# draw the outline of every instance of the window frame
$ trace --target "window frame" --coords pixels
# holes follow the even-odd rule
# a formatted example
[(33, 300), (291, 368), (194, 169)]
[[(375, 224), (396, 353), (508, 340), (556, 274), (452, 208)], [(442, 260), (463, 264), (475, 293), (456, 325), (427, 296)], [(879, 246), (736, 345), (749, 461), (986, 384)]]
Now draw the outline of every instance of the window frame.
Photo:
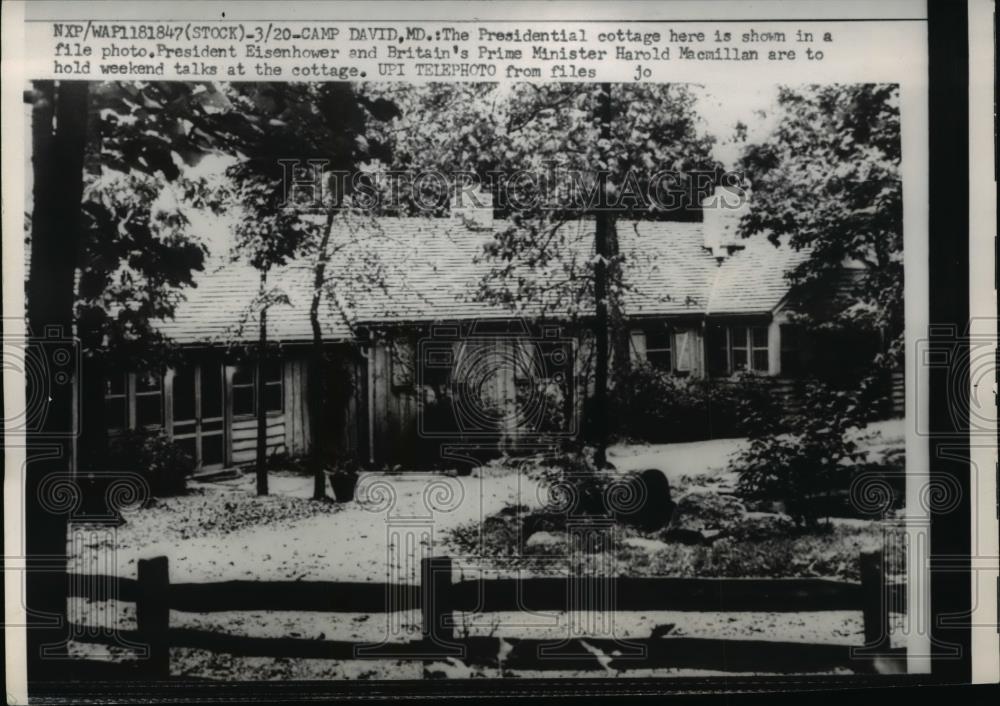
[[(155, 371), (151, 372), (147, 371), (135, 372), (129, 370), (116, 373), (105, 373), (105, 387), (102, 401), (105, 405), (104, 420), (106, 432), (113, 437), (128, 431), (145, 431), (164, 430), (168, 428), (167, 413), (166, 377), (163, 372)], [(159, 421), (152, 423), (140, 423), (140, 400), (152, 397), (157, 398), (157, 406), (159, 413)], [(124, 404), (124, 426), (111, 426), (108, 422), (108, 404), (109, 400), (122, 400)], [(157, 381), (157, 390), (139, 390), (139, 376), (149, 376)], [(122, 392), (109, 392), (109, 385), (111, 378), (120, 376), (122, 383)]]
[[(718, 327), (725, 338), (725, 371), (717, 372), (716, 376), (729, 377), (741, 372), (747, 372), (766, 375), (771, 374), (770, 358), (771, 348), (769, 324), (727, 323), (729, 324), (710, 324)], [(735, 364), (736, 358), (736, 351), (741, 351), (745, 357), (746, 367), (737, 368)], [(755, 365), (754, 356), (759, 353), (763, 353), (765, 362), (763, 368)], [(764, 345), (756, 345), (754, 335), (755, 331), (763, 333)], [(715, 341), (716, 346), (721, 341)]]
[[(257, 411), (256, 406), (257, 402), (256, 379), (256, 364), (241, 363), (234, 366), (233, 373), (230, 381), (232, 405), (232, 413), (234, 418), (252, 418), (256, 416)], [(251, 393), (250, 397), (251, 403), (250, 412), (237, 410), (237, 390), (249, 388)], [(241, 374), (246, 368), (249, 368), (249, 382), (237, 382), (237, 376)]]
[[(672, 328), (665, 326), (661, 329), (647, 329), (644, 331), (645, 343), (645, 360), (647, 364), (663, 372), (670, 373), (674, 373), (676, 369), (675, 362), (675, 347), (674, 332)], [(651, 334), (656, 335), (662, 334), (665, 338), (666, 346), (650, 346)], [(665, 354), (666, 366), (653, 362), (650, 357), (650, 353), (657, 354)]]
[[(130, 413), (129, 384), (130, 373), (122, 371), (118, 373), (110, 373), (105, 375), (105, 387), (103, 400), (105, 407), (104, 418), (106, 430), (109, 435), (115, 435), (123, 433), (133, 427)], [(115, 400), (118, 399), (122, 400), (124, 404), (124, 413), (123, 426), (111, 426), (107, 424), (108, 418), (107, 410), (109, 400)], [(122, 391), (119, 393), (113, 393), (109, 391), (111, 376), (120, 377), (122, 384)]]
[[(233, 418), (244, 419), (257, 417), (257, 402), (259, 378), (259, 368), (256, 362), (235, 365), (231, 382), (232, 410)], [(281, 360), (264, 362), (264, 392), (265, 414), (273, 416), (278, 416), (284, 414), (284, 366)], [(250, 388), (251, 394), (251, 407), (249, 411), (237, 411), (237, 389), (245, 389)], [(278, 396), (279, 404), (278, 408), (267, 408), (268, 388), (277, 386), (279, 392)], [(247, 368), (250, 369), (249, 382), (236, 382), (237, 375)], [(274, 379), (268, 379), (271, 363), (276, 367), (272, 369), (278, 373)]]
[[(267, 361), (264, 366), (264, 391), (265, 413), (272, 415), (279, 415), (284, 413), (284, 367), (282, 361), (279, 359)], [(276, 410), (268, 407), (268, 387), (277, 386), (279, 392), (278, 397), (279, 405)], [(269, 367), (273, 364), (274, 366), (273, 370), (277, 372), (276, 379), (269, 379), (268, 376), (272, 369)], [(255, 392), (255, 402), (256, 400), (256, 390)]]
[[(165, 428), (166, 411), (165, 406), (165, 375), (160, 372), (143, 372), (130, 373), (132, 397), (134, 401), (131, 406), (134, 411), (134, 421), (132, 426), (138, 430), (152, 430)], [(140, 398), (153, 397), (158, 397), (159, 422), (152, 424), (141, 424), (139, 418)], [(139, 375), (149, 376), (156, 380), (158, 384), (156, 390), (139, 390)]]

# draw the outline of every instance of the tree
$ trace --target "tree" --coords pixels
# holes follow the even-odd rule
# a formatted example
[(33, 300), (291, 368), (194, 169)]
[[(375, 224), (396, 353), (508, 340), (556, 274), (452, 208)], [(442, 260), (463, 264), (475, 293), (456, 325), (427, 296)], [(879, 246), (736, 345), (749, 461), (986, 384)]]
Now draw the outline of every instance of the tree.
[[(751, 208), (740, 225), (743, 236), (766, 232), (771, 242), (809, 251), (809, 257), (789, 275), (794, 287), (794, 306), (802, 322), (813, 329), (840, 332), (868, 331), (883, 341), (870, 363), (881, 366), (898, 364), (902, 355), (903, 336), (902, 190), (899, 169), (901, 155), (898, 86), (885, 84), (851, 84), (779, 89), (778, 105), (783, 117), (768, 141), (746, 147), (741, 163), (752, 186)], [(845, 288), (844, 263), (861, 263), (852, 284)], [(835, 306), (831, 307), (830, 292), (844, 292)]]
[(175, 184), (141, 173), (122, 174), (110, 170), (87, 175), (82, 211), (84, 219), (74, 315), (84, 359), (84, 373), (81, 382), (83, 416), (81, 462), (89, 467), (101, 466), (107, 445), (103, 395), (107, 369), (153, 370), (162, 367), (174, 357), (174, 345), (157, 328), (155, 323), (171, 318), (183, 298), (184, 289), (194, 285), (194, 273), (203, 269), (205, 247), (190, 234), (187, 209), (203, 205), (203, 200), (192, 195), (205, 189), (201, 184), (180, 177)]
[[(618, 218), (695, 218), (700, 195), (707, 195), (713, 184), (695, 180), (698, 172), (714, 175), (717, 167), (710, 154), (712, 139), (700, 131), (691, 90), (685, 85), (563, 84), (452, 84), (385, 89), (403, 106), (403, 118), (390, 136), (396, 169), (466, 173), (491, 189), (496, 211), (507, 218), (507, 227), (497, 231), (481, 258), (490, 266), (478, 289), (477, 298), (508, 308), (514, 313), (541, 318), (553, 316), (589, 326), (596, 347), (591, 433), (599, 463), (603, 458), (608, 426), (603, 416), (611, 363), (620, 378), (627, 370), (629, 355), (623, 293), (642, 284), (626, 282), (621, 275), (624, 260), (649, 257), (642, 251), (621, 252), (616, 227)], [(402, 211), (437, 214), (447, 209), (448, 194), (404, 190)], [(583, 219), (594, 219), (596, 228), (588, 230), (578, 227)], [(426, 188), (433, 180), (419, 182)], [(609, 336), (613, 355), (607, 349)]]
[[(33, 176), (31, 266), (26, 292), (28, 329), (32, 344), (43, 351), (47, 332), (52, 331), (65, 338), (71, 336), (74, 295), (74, 275), (81, 229), (80, 205), (83, 191), (83, 159), (86, 140), (87, 83), (38, 81), (26, 97), (32, 104), (32, 158)], [(49, 561), (66, 555), (66, 519), (64, 515), (53, 516), (47, 512), (41, 494), (47, 476), (68, 470), (72, 452), (71, 434), (73, 410), (72, 392), (64, 385), (42, 390), (30, 389), (37, 381), (28, 376), (28, 396), (44, 394), (49, 400), (38, 432), (53, 439), (41, 453), (33, 453), (36, 441), (30, 433), (24, 492), (26, 507), (25, 551), (29, 557), (47, 557)], [(27, 574), (25, 585), (28, 609), (38, 615), (53, 615), (65, 622), (66, 609), (65, 586), (57, 574), (35, 571)], [(36, 628), (27, 633), (27, 654), (38, 656), (45, 640), (43, 632)], [(28, 659), (29, 680), (45, 677), (37, 659)]]
[(256, 363), (256, 394), (255, 407), (257, 420), (256, 471), (256, 486), (258, 495), (268, 494), (266, 446), (267, 416), (264, 381), (266, 364), (268, 359), (267, 313), (271, 306), (290, 303), (285, 293), (279, 289), (268, 286), (268, 274), (272, 269), (286, 264), (299, 251), (308, 232), (296, 214), (284, 206), (282, 184), (273, 182), (251, 170), (246, 163), (239, 163), (228, 169), (228, 175), (233, 181), (233, 194), (229, 200), (238, 216), (234, 227), (235, 241), (233, 259), (245, 258), (259, 273), (259, 290), (248, 315), (256, 312), (258, 319), (258, 337)]
[[(313, 284), (309, 312), (312, 335), (307, 402), (311, 418), (310, 463), (314, 478), (314, 499), (326, 498), (324, 466), (327, 454), (327, 440), (321, 420), (325, 419), (327, 376), (320, 307), (325, 301), (339, 307), (326, 271), (332, 254), (349, 244), (336, 241), (335, 233), (350, 211), (354, 180), (329, 178), (354, 172), (360, 164), (375, 159), (388, 159), (388, 151), (375, 135), (368, 134), (368, 120), (392, 120), (399, 112), (390, 100), (368, 97), (348, 83), (278, 84), (249, 84), (230, 87), (229, 102), (245, 121), (227, 135), (227, 143), (239, 161), (227, 171), (247, 209), (237, 229), (237, 247), (262, 274), (257, 378), (262, 381), (266, 339), (266, 311), (270, 301), (264, 285), (268, 271), (301, 256), (310, 260)], [(266, 433), (261, 385), (258, 385), (258, 492), (266, 491), (265, 465)], [(305, 179), (315, 179), (307, 189), (296, 190), (292, 170), (307, 168)]]
[(107, 447), (104, 399), (105, 370), (110, 366), (127, 369), (159, 370), (175, 357), (175, 348), (155, 324), (173, 316), (186, 288), (194, 285), (194, 274), (202, 269), (206, 249), (191, 233), (189, 217), (190, 210), (219, 210), (218, 184), (185, 175), (184, 165), (192, 165), (216, 146), (210, 135), (192, 128), (189, 117), (202, 122), (220, 108), (219, 94), (212, 84), (110, 82), (89, 84), (86, 106), (89, 118), (83, 161), (83, 200), (79, 207), (82, 225), (77, 260), (78, 277), (73, 315), (84, 358), (84, 374), (80, 381), (83, 405), (80, 464), (90, 467), (101, 467)]
[[(752, 188), (751, 208), (740, 224), (743, 236), (764, 232), (773, 244), (808, 250), (810, 256), (788, 275), (793, 286), (789, 304), (795, 321), (817, 336), (824, 336), (824, 346), (835, 359), (822, 380), (808, 381), (802, 406), (771, 419), (750, 414), (750, 442), (731, 464), (740, 475), (739, 490), (750, 498), (777, 498), (786, 502), (789, 512), (809, 525), (815, 524), (823, 494), (846, 491), (854, 472), (866, 462), (850, 432), (867, 425), (883, 391), (885, 372), (900, 363), (903, 347), (902, 191), (899, 174), (900, 150), (898, 91), (895, 85), (855, 84), (779, 89), (778, 103), (782, 119), (767, 142), (746, 146), (742, 162)], [(845, 265), (861, 264), (851, 279), (845, 279)], [(865, 339), (876, 339), (880, 345), (866, 348)]]
[[(181, 185), (182, 194), (196, 201), (206, 195), (195, 182), (183, 184), (182, 167), (215, 148), (221, 135), (245, 126), (239, 114), (220, 115), (225, 106), (213, 84), (36, 81), (24, 97), (32, 106), (32, 147), (33, 193), (30, 226), (31, 267), (26, 287), (27, 321), (34, 348), (42, 351), (51, 331), (68, 338), (77, 323), (79, 335), (99, 369), (81, 379), (85, 398), (98, 401), (94, 415), (84, 415), (89, 431), (95, 421), (103, 434), (100, 412), (103, 396), (99, 349), (120, 343), (119, 354), (127, 349), (149, 352), (158, 349), (149, 319), (171, 314), (177, 298), (164, 290), (190, 284), (190, 272), (200, 266), (202, 253), (180, 233), (181, 211), (163, 217), (155, 205), (165, 184)], [(66, 515), (51, 516), (39, 491), (48, 476), (71, 471), (73, 400), (68, 384), (43, 390), (29, 389), (28, 393), (48, 400), (39, 434), (50, 440), (43, 455), (30, 454), (25, 479), (27, 553), (51, 561), (66, 554)], [(65, 586), (57, 574), (33, 571), (27, 576), (28, 609), (65, 620)], [(29, 654), (39, 656), (44, 634), (29, 629)], [(37, 660), (29, 660), (30, 679), (43, 677)], [(29, 446), (36, 443), (35, 433), (28, 433)], [(79, 267), (80, 290), (74, 285)]]

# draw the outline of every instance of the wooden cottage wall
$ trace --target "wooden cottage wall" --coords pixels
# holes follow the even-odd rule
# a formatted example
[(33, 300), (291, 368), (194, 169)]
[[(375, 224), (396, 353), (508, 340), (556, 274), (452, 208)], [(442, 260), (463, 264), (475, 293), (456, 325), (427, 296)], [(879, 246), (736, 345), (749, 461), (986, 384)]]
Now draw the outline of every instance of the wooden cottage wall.
[[(306, 352), (296, 351), (287, 355), (283, 365), (283, 409), (281, 413), (269, 413), (267, 424), (267, 454), (286, 453), (294, 458), (309, 454), (311, 434), (307, 394), (309, 388), (308, 359)], [(336, 391), (343, 405), (337, 414), (331, 413), (329, 419), (319, 422), (329, 427), (325, 430), (331, 442), (331, 450), (335, 457), (356, 456), (361, 446), (359, 426), (361, 422), (359, 414), (363, 409), (358, 400), (358, 391), (362, 383), (359, 379), (363, 372), (353, 360), (345, 357), (337, 361), (346, 367), (345, 376), (330, 384), (347, 384), (350, 389)], [(254, 463), (256, 456), (257, 426), (256, 417), (241, 416), (231, 421), (231, 462), (235, 465)], [(231, 390), (233, 367), (227, 365), (227, 407), (231, 410)]]
[[(525, 431), (512, 421), (504, 428), (485, 436), (474, 433), (464, 434), (457, 428), (454, 435), (425, 438), (421, 437), (421, 406), (427, 392), (417, 384), (418, 378), (414, 371), (413, 379), (403, 381), (397, 374), (394, 381), (393, 367), (399, 354), (393, 351), (393, 345), (414, 346), (413, 337), (403, 336), (381, 340), (371, 348), (370, 355), (373, 413), (374, 458), (377, 463), (420, 465), (437, 461), (441, 443), (465, 439), (472, 443), (496, 443), (498, 451), (523, 440)], [(515, 357), (516, 345), (510, 338), (498, 337), (462, 350), (459, 343), (454, 353), (485, 358), (485, 367), (497, 370), (478, 391), (483, 398), (506, 410), (513, 421), (516, 401)], [(418, 351), (414, 351), (414, 366), (421, 365), (416, 359)], [(576, 393), (575, 398), (580, 405), (581, 396)]]
[[(255, 462), (256, 458), (257, 430), (257, 420), (255, 415), (244, 415), (236, 416), (232, 414), (233, 406), (232, 384), (236, 369), (236, 365), (225, 365), (226, 408), (230, 415), (230, 461), (232, 465), (243, 465)], [(286, 427), (284, 411), (280, 413), (269, 413), (267, 417), (267, 455), (287, 452), (285, 444)]]
[(330, 418), (324, 421), (331, 443), (331, 451), (335, 457), (334, 461), (349, 458), (367, 461), (367, 419), (365, 415), (365, 370), (363, 360), (358, 360), (349, 349), (343, 348), (335, 357), (330, 369), (328, 385), (329, 401), (330, 405), (339, 405), (339, 409), (330, 409)]
[(368, 364), (373, 367), (371, 374), (373, 413), (374, 458), (377, 463), (401, 464), (416, 460), (417, 422), (417, 393), (412, 385), (394, 385), (392, 370), (392, 340), (379, 340), (370, 350)]
[(286, 360), (283, 369), (283, 382), (284, 408), (286, 420), (285, 429), (285, 444), (288, 454), (292, 456), (303, 456), (308, 452), (310, 433), (306, 391), (308, 387), (308, 366), (306, 358), (300, 354)]

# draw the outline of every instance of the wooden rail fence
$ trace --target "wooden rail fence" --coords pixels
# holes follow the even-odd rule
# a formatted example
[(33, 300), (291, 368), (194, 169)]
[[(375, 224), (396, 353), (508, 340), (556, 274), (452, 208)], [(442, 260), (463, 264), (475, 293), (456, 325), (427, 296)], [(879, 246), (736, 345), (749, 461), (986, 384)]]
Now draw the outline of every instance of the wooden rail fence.
[[(877, 671), (876, 658), (900, 661), (903, 651), (889, 648), (889, 612), (905, 612), (905, 584), (887, 584), (880, 553), (865, 553), (860, 556), (861, 583), (809, 578), (777, 579), (614, 577), (617, 611), (768, 612), (859, 611), (863, 614), (864, 645), (813, 644), (792, 642), (664, 637), (621, 640), (595, 637), (552, 640), (505, 638), (502, 659), (500, 637), (455, 637), (453, 613), (580, 610), (571, 600), (571, 579), (551, 577), (452, 580), (452, 560), (446, 556), (423, 559), (420, 585), (366, 583), (233, 581), (210, 583), (170, 583), (167, 557), (139, 560), (137, 580), (98, 575), (70, 583), (72, 595), (101, 600), (111, 595), (136, 605), (138, 630), (117, 632), (118, 636), (147, 645), (146, 678), (168, 678), (170, 647), (191, 647), (245, 656), (336, 659), (433, 659), (452, 655), (471, 665), (516, 669), (611, 670), (638, 668), (695, 668), (742, 672), (793, 673), (847, 668), (857, 671)], [(196, 629), (170, 628), (170, 611), (195, 612), (274, 610), (322, 612), (382, 613), (420, 609), (422, 620), (422, 639), (407, 642), (366, 645), (351, 642), (294, 638), (255, 638)], [(107, 635), (82, 638), (107, 643)]]

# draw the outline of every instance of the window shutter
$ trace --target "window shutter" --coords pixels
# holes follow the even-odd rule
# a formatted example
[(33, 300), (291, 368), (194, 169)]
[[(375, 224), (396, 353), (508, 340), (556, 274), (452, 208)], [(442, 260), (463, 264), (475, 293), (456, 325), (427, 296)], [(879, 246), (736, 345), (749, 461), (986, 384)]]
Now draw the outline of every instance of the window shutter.
[(646, 362), (646, 339), (644, 331), (638, 330), (632, 330), (630, 335), (631, 339), (630, 351), (633, 365), (640, 365)]
[(695, 368), (695, 344), (693, 331), (687, 330), (685, 331), (679, 331), (675, 333), (676, 359), (676, 370), (690, 372)]

